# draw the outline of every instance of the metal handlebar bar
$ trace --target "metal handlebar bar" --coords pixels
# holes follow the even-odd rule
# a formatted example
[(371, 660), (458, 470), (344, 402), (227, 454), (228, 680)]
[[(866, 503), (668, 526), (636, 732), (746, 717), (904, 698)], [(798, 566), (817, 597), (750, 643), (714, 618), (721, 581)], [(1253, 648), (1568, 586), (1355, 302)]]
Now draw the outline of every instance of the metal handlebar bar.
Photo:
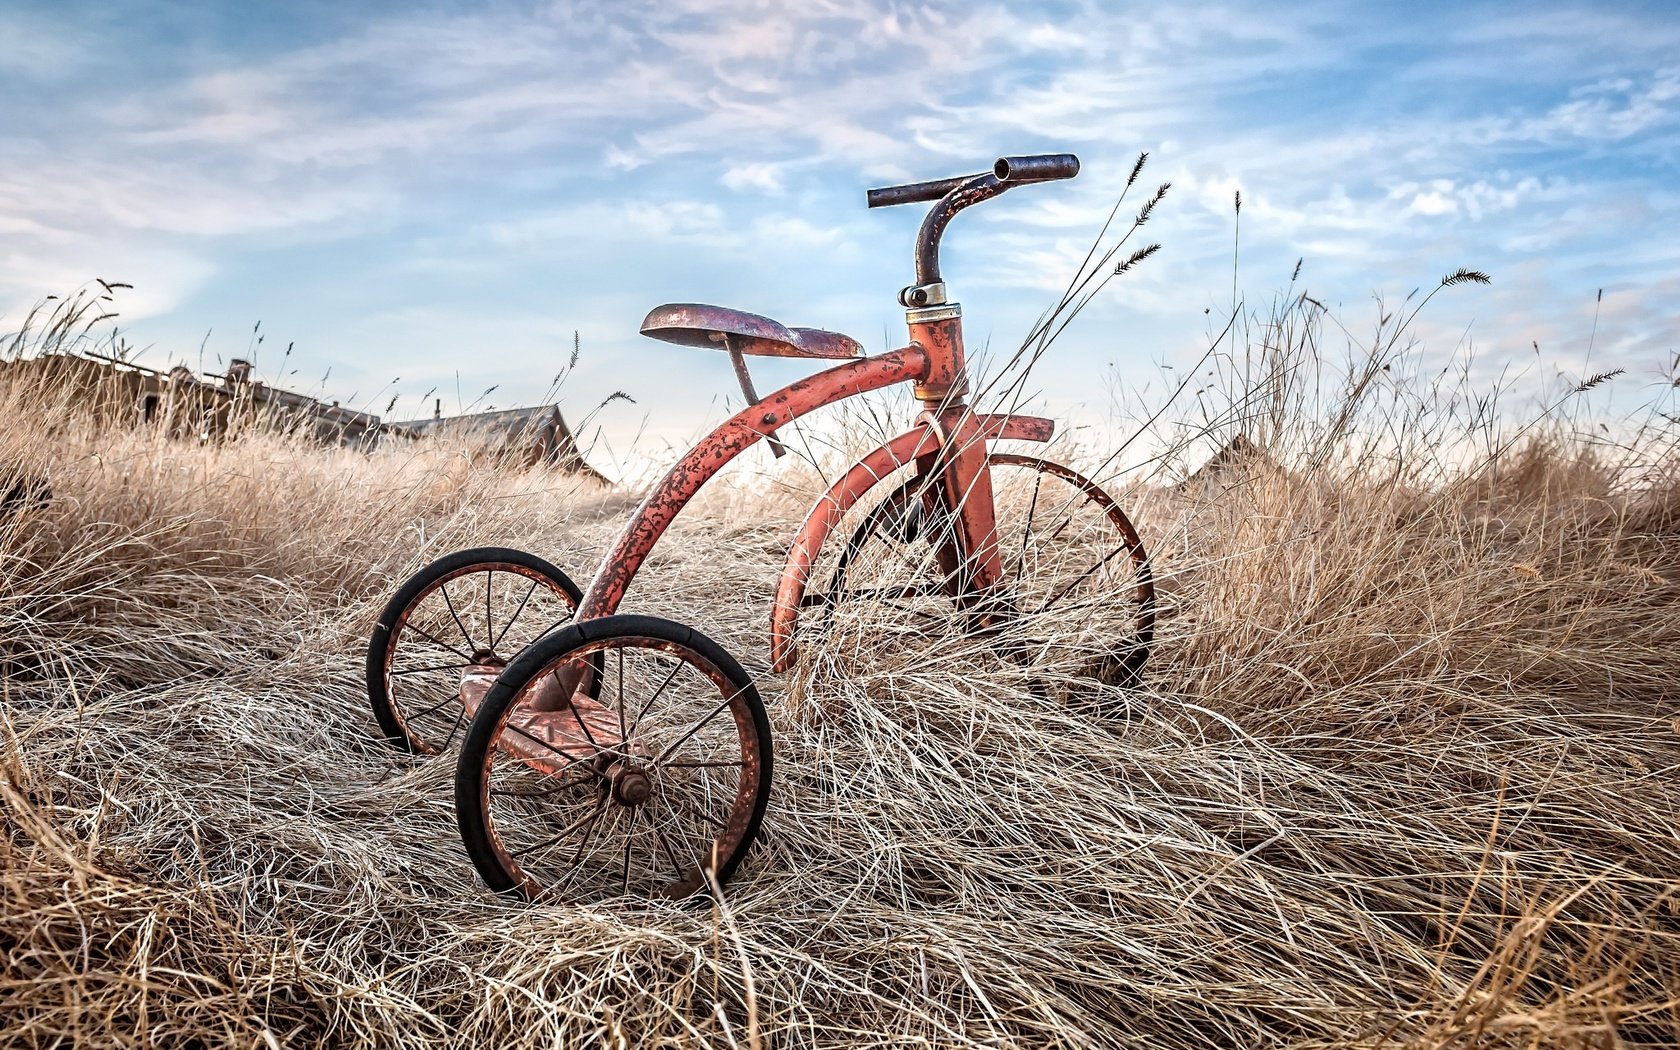
[(866, 190), (867, 207), (871, 209), (904, 204), (938, 200), (979, 175), (966, 176)]
[[(1080, 170), (1079, 158), (1072, 154), (1051, 154), (998, 158), (991, 172), (1002, 183), (1009, 185), (1074, 178)], [(938, 200), (972, 180), (983, 177), (985, 173), (867, 190), (866, 196), (869, 209)]]
[(867, 207), (874, 208), (929, 201), (938, 202), (925, 219), (918, 236), (915, 257), (918, 286), (940, 282), (938, 258), (939, 242), (945, 228), (957, 212), (1020, 185), (1072, 178), (1079, 172), (1079, 159), (1071, 153), (998, 158), (991, 171), (967, 176), (867, 190)]

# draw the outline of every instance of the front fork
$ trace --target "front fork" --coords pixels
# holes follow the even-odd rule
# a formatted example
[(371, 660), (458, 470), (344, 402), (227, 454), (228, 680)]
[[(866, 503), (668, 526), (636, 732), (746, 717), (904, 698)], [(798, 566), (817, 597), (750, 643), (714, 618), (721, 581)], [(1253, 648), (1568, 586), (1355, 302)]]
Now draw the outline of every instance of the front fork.
[(917, 457), (916, 467), (919, 478), (937, 480), (937, 484), (920, 485), (925, 512), (932, 521), (949, 521), (950, 527), (936, 530), (938, 561), (947, 594), (962, 608), (973, 610), (985, 620), (990, 599), (997, 595), (1002, 577), (991, 477), (988, 463), (986, 437), (978, 419), (964, 406), (947, 406), (922, 417), (941, 434), (940, 448)]
[(939, 433), (939, 449), (917, 456), (917, 476), (937, 482), (921, 486), (925, 513), (935, 518), (943, 513), (952, 526), (941, 531), (937, 555), (947, 593), (963, 608), (976, 611), (984, 622), (992, 618), (984, 611), (997, 594), (1002, 575), (986, 441), (980, 422), (966, 404), (968, 381), (959, 305), (947, 302), (943, 283), (906, 289), (901, 295), (912, 340), (928, 350), (928, 372), (916, 385), (916, 394), (926, 408), (921, 421)]

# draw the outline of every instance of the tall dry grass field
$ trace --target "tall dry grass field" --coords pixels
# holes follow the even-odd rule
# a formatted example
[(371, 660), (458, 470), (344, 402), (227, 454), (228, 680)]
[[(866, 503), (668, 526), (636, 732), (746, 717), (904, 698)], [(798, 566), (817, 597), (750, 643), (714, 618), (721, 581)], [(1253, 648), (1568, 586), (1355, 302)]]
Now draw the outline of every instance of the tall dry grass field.
[[(817, 487), (815, 471), (792, 464), (775, 486), (724, 477), (650, 564), (627, 608), (689, 620), (743, 658), (770, 703), (778, 758), (766, 832), (722, 900), (534, 907), (490, 898), (477, 883), (454, 832), (448, 763), (410, 760), (376, 738), (362, 683), (363, 647), (375, 613), (406, 573), (455, 548), (492, 543), (528, 548), (587, 578), (635, 499), (558, 474), (474, 469), (465, 449), (434, 445), (363, 456), (254, 434), (210, 445), (92, 422), (58, 391), (0, 388), (0, 489), (29, 477), (0, 520), (0, 947), (0, 1042), (12, 1046), (1362, 1046), (1680, 1046), (1680, 428), (1654, 415), (1592, 427), (1567, 394), (1548, 416), (1504, 411), (1463, 384), (1421, 370), (1397, 320), (1349, 351), (1309, 298), (1295, 297), (1207, 363), (1217, 375), (1163, 405), (1130, 451), (1066, 448), (1122, 497), (1155, 553), (1163, 609), (1158, 646), (1139, 686), (1037, 691), (985, 663), (854, 639), (807, 645), (792, 675), (765, 673), (765, 619), (786, 536)], [(1168, 483), (1238, 432), (1266, 450), (1183, 487)]]

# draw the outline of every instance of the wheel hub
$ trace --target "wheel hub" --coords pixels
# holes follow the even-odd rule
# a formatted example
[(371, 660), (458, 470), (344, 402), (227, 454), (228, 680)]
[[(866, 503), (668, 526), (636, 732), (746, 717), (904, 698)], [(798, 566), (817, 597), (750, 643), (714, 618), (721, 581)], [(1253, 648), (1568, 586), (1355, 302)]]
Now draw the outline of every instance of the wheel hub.
[(626, 761), (620, 761), (613, 764), (608, 771), (608, 780), (614, 800), (623, 806), (638, 806), (644, 803), (651, 797), (653, 790), (653, 781), (642, 767)]

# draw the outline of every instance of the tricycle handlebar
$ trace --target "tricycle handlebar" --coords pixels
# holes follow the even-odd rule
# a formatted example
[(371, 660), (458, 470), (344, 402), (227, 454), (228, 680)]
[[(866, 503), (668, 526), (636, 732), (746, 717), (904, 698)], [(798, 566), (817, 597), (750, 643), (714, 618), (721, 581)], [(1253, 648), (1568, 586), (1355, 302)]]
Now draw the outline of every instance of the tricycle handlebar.
[(927, 201), (937, 201), (923, 222), (915, 248), (916, 288), (940, 282), (938, 255), (941, 234), (957, 212), (1020, 185), (1071, 178), (1079, 172), (1079, 160), (1074, 154), (1050, 154), (998, 158), (991, 171), (967, 176), (867, 190), (868, 207), (872, 208)]
[[(1072, 154), (1050, 154), (998, 158), (990, 172), (1006, 188), (1014, 185), (1071, 178), (1077, 175), (1080, 167), (1078, 158)], [(982, 177), (985, 173), (867, 190), (867, 207), (873, 208), (939, 200), (971, 180)]]

